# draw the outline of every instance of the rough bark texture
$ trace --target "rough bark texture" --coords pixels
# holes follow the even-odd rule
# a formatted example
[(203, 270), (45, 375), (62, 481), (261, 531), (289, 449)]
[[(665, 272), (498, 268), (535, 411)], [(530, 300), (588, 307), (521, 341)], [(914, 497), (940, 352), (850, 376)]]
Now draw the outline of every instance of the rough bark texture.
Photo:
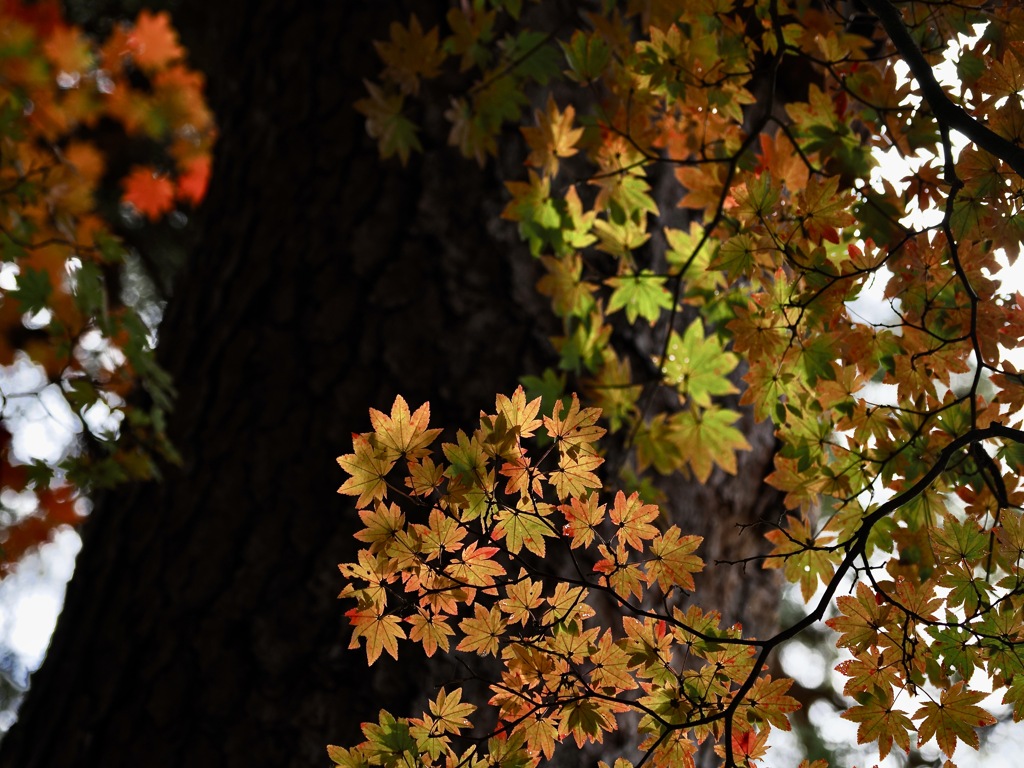
[[(436, 423), (469, 425), (497, 391), (510, 391), (536, 345), (532, 320), (515, 299), (510, 258), (525, 257), (504, 230), (493, 229), (501, 192), (493, 175), (437, 149), (405, 170), (379, 162), (350, 106), (362, 93), (360, 79), (375, 70), (368, 40), (385, 33), (387, 20), (409, 13), (400, 3), (277, 0), (273, 2), (183, 2), (175, 17), (195, 64), (206, 71), (221, 133), (201, 243), (189, 259), (161, 329), (161, 356), (180, 389), (171, 436), (185, 458), (184, 467), (168, 471), (165, 482), (127, 489), (100, 500), (84, 531), (85, 544), (49, 656), (0, 755), (1, 768), (310, 766), (325, 763), (324, 744), (358, 741), (358, 724), (383, 706), (407, 715), (421, 678), (411, 667), (365, 670), (365, 654), (347, 651), (336, 564), (352, 556), (351, 503), (334, 493), (343, 478), (333, 459), (350, 448), (350, 432), (367, 429), (367, 406), (386, 406), (400, 390), (412, 404), (431, 399)], [(748, 522), (757, 515), (767, 447), (737, 481), (724, 477), (710, 492), (677, 487), (679, 521), (696, 520), (730, 553), (735, 529), (721, 520)], [(734, 614), (751, 596), (741, 589), (733, 594)], [(417, 8), (422, 20), (438, 15), (436, 8)]]
[(368, 429), (367, 406), (386, 407), (399, 389), (414, 404), (431, 398), (436, 422), (469, 423), (498, 391), (513, 388), (531, 341), (522, 312), (511, 302), (506, 242), (496, 242), (486, 227), (498, 209), (501, 188), (491, 176), (442, 151), (406, 170), (380, 162), (351, 106), (374, 67), (369, 39), (382, 35), (398, 4), (318, 3), (206, 3), (191, 17), (183, 7), (177, 17), (197, 65), (207, 71), (221, 134), (203, 236), (179, 283), (161, 330), (161, 356), (180, 389), (171, 435), (186, 461), (164, 481), (104, 498), (84, 530), (85, 545), (50, 654), (0, 758), (4, 766), (307, 766), (325, 762), (324, 744), (356, 740), (359, 722), (386, 704), (402, 712), (416, 689), (415, 675), (367, 672), (363, 653), (346, 651), (336, 563), (353, 556), (351, 503), (334, 492), (344, 478), (333, 458), (351, 448), (350, 432)]

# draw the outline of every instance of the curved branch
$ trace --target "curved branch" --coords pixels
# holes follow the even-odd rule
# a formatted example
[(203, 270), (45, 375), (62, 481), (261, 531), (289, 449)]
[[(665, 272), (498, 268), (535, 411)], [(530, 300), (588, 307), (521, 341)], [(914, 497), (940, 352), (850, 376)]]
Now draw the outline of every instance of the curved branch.
[(1002, 159), (1019, 175), (1024, 177), (1024, 149), (992, 131), (951, 100), (937, 80), (931, 67), (910, 34), (898, 9), (888, 0), (863, 0), (864, 4), (878, 19), (920, 86), (923, 97), (928, 103), (937, 120), (949, 127), (959, 131), (986, 151)]

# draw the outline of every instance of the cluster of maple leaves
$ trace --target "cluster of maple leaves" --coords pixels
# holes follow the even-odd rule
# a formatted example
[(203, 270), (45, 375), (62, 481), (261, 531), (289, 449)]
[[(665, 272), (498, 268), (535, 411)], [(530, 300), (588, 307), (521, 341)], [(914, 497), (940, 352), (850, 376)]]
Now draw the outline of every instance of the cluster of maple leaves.
[[(1024, 489), (1024, 380), (1012, 360), (1024, 337), (1024, 298), (997, 279), (1002, 264), (1016, 261), (1024, 233), (1024, 8), (1013, 2), (916, 3), (864, 0), (869, 25), (813, 0), (757, 0), (606, 4), (572, 31), (539, 32), (521, 3), (475, 0), (449, 9), (446, 36), (413, 17), (377, 46), (384, 68), (358, 105), (383, 156), (407, 162), (421, 146), (407, 107), (447, 68), (464, 72), (469, 86), (451, 98), (449, 143), (481, 162), (496, 151), (504, 127), (540, 104), (522, 135), (528, 147), (526, 179), (509, 182), (506, 212), (547, 273), (537, 285), (562, 323), (559, 369), (524, 381), (548, 406), (518, 390), (433, 458), (426, 406), (412, 413), (400, 398), (340, 460), (365, 525), (358, 562), (343, 564), (354, 646), (364, 641), (370, 663), (406, 638), (426, 648), (498, 658), (503, 673), (490, 689), (500, 725), (483, 740), (459, 691), (443, 691), (421, 718), (383, 714), (358, 747), (328, 749), (338, 765), (534, 765), (567, 739), (599, 742), (627, 710), (638, 715), (645, 764), (686, 767), (706, 742), (731, 765), (754, 765), (764, 757), (771, 728), (787, 729), (796, 701), (764, 671), (774, 649), (824, 619), (849, 657), (839, 665), (860, 742), (877, 742), (880, 757), (932, 741), (950, 758), (960, 741), (978, 748), (978, 728), (995, 722), (975, 677), (981, 675), (1018, 721), (1024, 718)], [(736, 398), (760, 420), (771, 419), (780, 445), (768, 483), (785, 492), (786, 513), (776, 520), (762, 564), (798, 584), (807, 608), (802, 618), (759, 641), (724, 627), (692, 591), (698, 543), (658, 510), (645, 475), (683, 471), (702, 483), (715, 471), (736, 473), (736, 452), (746, 449)], [(629, 457), (611, 477), (598, 474), (604, 428), (623, 434)], [(880, 288), (892, 320), (868, 323), (850, 307), (872, 286)], [(660, 341), (639, 374), (628, 329), (640, 326)], [(912, 169), (900, 180), (877, 173), (877, 150), (898, 152)], [(957, 39), (956, 84), (943, 87), (932, 70)], [(591, 606), (598, 593), (619, 608), (613, 626), (598, 625)], [(688, 228), (667, 227), (660, 216), (668, 201), (688, 212)], [(805, 95), (780, 89), (794, 62), (805, 72)], [(676, 201), (651, 191), (654, 174), (675, 176)], [(565, 394), (567, 376), (587, 402)], [(954, 129), (970, 139), (955, 149)]]
[[(102, 44), (64, 20), (58, 0), (0, 2), (0, 263), (0, 367), (30, 364), (42, 373), (43, 385), (24, 392), (7, 373), (1, 387), (4, 425), (11, 419), (13, 398), (37, 397), (44, 388), (59, 392), (101, 449), (76, 453), (59, 468), (43, 463), (22, 465), (12, 456), (10, 434), (4, 427), (0, 444), (0, 475), (4, 491), (20, 495), (16, 508), (1, 510), (3, 538), (0, 571), (7, 572), (27, 549), (47, 539), (55, 526), (78, 521), (75, 498), (80, 489), (153, 473), (152, 453), (172, 454), (162, 434), (162, 413), (169, 405), (173, 389), (152, 358), (151, 330), (110, 286), (124, 267), (128, 252), (115, 233), (120, 218), (132, 211), (153, 222), (179, 206), (192, 207), (204, 197), (209, 173), (214, 124), (202, 98), (203, 77), (188, 67), (167, 13), (141, 12), (133, 24), (118, 24)], [(123, 161), (101, 147), (125, 147), (133, 143), (147, 147), (146, 157), (156, 158), (120, 171)], [(120, 412), (120, 426), (90, 427), (86, 415), (97, 405), (105, 412)], [(129, 407), (126, 398), (140, 384), (148, 390), (153, 408)], [(34, 511), (25, 512), (25, 497), (34, 497)]]

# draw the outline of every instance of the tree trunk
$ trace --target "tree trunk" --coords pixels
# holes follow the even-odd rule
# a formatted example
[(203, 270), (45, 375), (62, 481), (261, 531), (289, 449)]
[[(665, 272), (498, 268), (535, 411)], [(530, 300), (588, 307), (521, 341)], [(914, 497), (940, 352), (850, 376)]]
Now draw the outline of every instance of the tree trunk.
[[(415, 669), (382, 662), (368, 671), (363, 651), (348, 651), (335, 564), (354, 557), (351, 501), (334, 493), (344, 478), (333, 458), (351, 449), (350, 432), (368, 430), (367, 406), (386, 407), (399, 391), (414, 405), (430, 399), (434, 424), (469, 425), (498, 391), (510, 392), (519, 374), (538, 365), (535, 323), (517, 292), (528, 289), (512, 261), (530, 259), (507, 228), (495, 228), (502, 193), (495, 175), (435, 148), (407, 169), (379, 161), (351, 105), (377, 67), (369, 40), (385, 35), (389, 20), (409, 16), (403, 4), (320, 0), (249, 3), (184, 1), (175, 18), (195, 65), (208, 73), (210, 99), (220, 125), (220, 139), (199, 247), (190, 255), (160, 330), (160, 355), (180, 390), (170, 434), (185, 460), (159, 483), (127, 488), (97, 500), (49, 655), (0, 754), (0, 768), (309, 766), (326, 763), (324, 744), (359, 741), (358, 725), (384, 707), (408, 715), (421, 678)], [(721, 532), (719, 508), (749, 523), (766, 466), (762, 454), (741, 484), (725, 477), (711, 497), (680, 489), (675, 505), (683, 516)], [(416, 11), (426, 23), (446, 4)], [(733, 593), (735, 607), (750, 597)]]

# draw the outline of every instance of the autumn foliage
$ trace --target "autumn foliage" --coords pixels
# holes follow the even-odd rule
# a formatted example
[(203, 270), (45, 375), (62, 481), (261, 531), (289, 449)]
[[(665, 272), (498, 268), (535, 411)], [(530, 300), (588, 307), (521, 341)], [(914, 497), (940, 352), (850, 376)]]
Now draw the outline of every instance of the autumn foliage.
[[(515, 224), (544, 271), (537, 286), (562, 322), (557, 367), (498, 400), (474, 428), (439, 446), (425, 405), (413, 411), (400, 397), (339, 460), (363, 523), (358, 561), (342, 564), (353, 647), (364, 646), (370, 663), (412, 641), (435, 653), (491, 657), (500, 669), (487, 702), (464, 701), (461, 689), (446, 685), (419, 717), (380, 716), (356, 748), (329, 747), (336, 765), (535, 766), (566, 743), (601, 742), (628, 711), (638, 718), (642, 764), (686, 767), (703, 746), (730, 766), (763, 764), (771, 729), (787, 729), (798, 703), (767, 667), (779, 645), (825, 622), (846, 658), (838, 666), (860, 743), (877, 743), (879, 757), (933, 741), (951, 759), (960, 741), (975, 749), (998, 701), (1024, 719), (1024, 488), (1024, 387), (1019, 369), (1024, 299), (999, 273), (1019, 256), (1024, 183), (1024, 10), (1017, 2), (918, 3), (864, 0), (860, 12), (810, 0), (766, 0), (604, 4), (560, 25), (531, 4), (478, 1), (453, 5), (439, 27), (398, 19), (377, 49), (384, 66), (358, 105), (383, 155), (408, 163), (421, 148), (418, 101), (435, 97), (439, 75), (460, 73), (466, 86), (448, 96), (449, 143), (484, 164), (521, 120), (526, 172), (509, 183), (504, 217)], [(704, 604), (691, 576), (703, 568), (699, 543), (657, 507), (656, 475), (683, 472), (697, 482), (736, 470), (736, 455), (749, 447), (738, 423), (743, 407), (772, 422), (779, 445), (768, 484), (784, 492), (786, 511), (770, 522), (762, 567), (780, 569), (802, 594), (804, 614), (769, 637), (752, 638)], [(941, 80), (937, 68), (950, 50), (957, 80)], [(668, 205), (682, 209), (683, 226), (665, 224)], [(615, 436), (615, 462), (606, 462), (606, 429)], [(471, 718), (485, 702), (497, 720)], [(617, 606), (610, 622), (594, 605)]]
[[(208, 179), (213, 132), (212, 119), (202, 99), (202, 76), (189, 68), (167, 14), (142, 11), (132, 24), (117, 24), (104, 42), (63, 20), (59, 2), (0, 1), (0, 366), (4, 366), (0, 482), (5, 493), (17, 493), (18, 503), (2, 509), (3, 537), (0, 570), (6, 571), (28, 548), (46, 539), (55, 526), (77, 521), (74, 499), (79, 490), (153, 474), (155, 454), (174, 455), (163, 435), (163, 416), (174, 392), (152, 357), (152, 333), (133, 304), (126, 302), (118, 289), (128, 253), (119, 236), (119, 227), (134, 215), (154, 221), (178, 207), (189, 209), (202, 199)], [(60, 464), (21, 465), (12, 453), (10, 433), (18, 433), (19, 401), (53, 397), (66, 403), (80, 441)], [(137, 146), (142, 160), (125, 170), (128, 146)], [(28, 390), (18, 383), (26, 370), (34, 371)], [(146, 398), (131, 395), (141, 385)]]

